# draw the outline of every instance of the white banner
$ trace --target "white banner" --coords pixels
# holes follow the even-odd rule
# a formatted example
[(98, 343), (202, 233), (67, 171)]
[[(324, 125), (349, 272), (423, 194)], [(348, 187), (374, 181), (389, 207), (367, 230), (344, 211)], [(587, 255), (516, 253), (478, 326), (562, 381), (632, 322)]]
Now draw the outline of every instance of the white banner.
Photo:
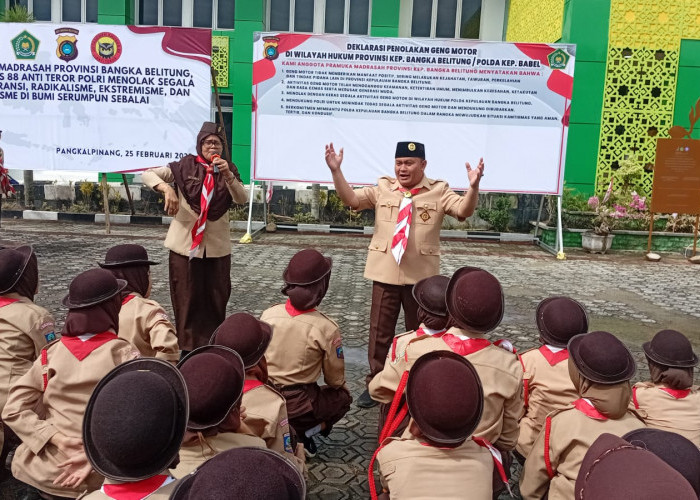
[(196, 135), (203, 122), (210, 119), (210, 88), (211, 30), (203, 29), (136, 26), (115, 26), (91, 24), (0, 23), (0, 128), (7, 169), (99, 171), (103, 172), (136, 170), (156, 165), (164, 165), (194, 151)]
[(324, 144), (332, 141), (337, 148), (344, 147), (343, 172), (351, 184), (374, 184), (381, 175), (393, 175), (394, 150), (398, 141), (415, 141), (425, 143), (428, 177), (447, 180), (454, 189), (468, 188), (465, 161), (475, 166), (482, 156), (487, 170), (480, 189), (484, 191), (523, 193), (561, 194), (563, 182), (565, 148), (573, 78), (575, 46), (571, 45), (519, 44), (455, 40), (377, 38), (356, 36), (256, 33), (254, 42), (253, 87), (254, 102), (252, 159), (255, 179), (279, 181), (333, 182), (324, 160)]

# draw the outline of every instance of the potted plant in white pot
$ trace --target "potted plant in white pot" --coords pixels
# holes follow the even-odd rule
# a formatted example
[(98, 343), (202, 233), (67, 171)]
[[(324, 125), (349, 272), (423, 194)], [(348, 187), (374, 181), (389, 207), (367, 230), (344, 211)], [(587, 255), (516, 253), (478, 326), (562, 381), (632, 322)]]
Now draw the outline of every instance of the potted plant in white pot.
[(604, 203), (600, 203), (597, 196), (589, 198), (589, 205), (595, 212), (595, 216), (591, 220), (591, 227), (589, 231), (582, 233), (582, 248), (591, 253), (605, 254), (610, 248), (614, 237), (612, 233), (615, 221), (615, 211)]

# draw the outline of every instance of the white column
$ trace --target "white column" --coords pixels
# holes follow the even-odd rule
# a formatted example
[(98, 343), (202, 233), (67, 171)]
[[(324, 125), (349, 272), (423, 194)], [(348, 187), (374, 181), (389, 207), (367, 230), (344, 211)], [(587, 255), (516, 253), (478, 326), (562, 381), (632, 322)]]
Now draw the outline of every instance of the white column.
[(504, 38), (504, 31), (506, 11), (506, 0), (482, 0), (480, 30), (480, 40), (489, 41), (502, 41)]

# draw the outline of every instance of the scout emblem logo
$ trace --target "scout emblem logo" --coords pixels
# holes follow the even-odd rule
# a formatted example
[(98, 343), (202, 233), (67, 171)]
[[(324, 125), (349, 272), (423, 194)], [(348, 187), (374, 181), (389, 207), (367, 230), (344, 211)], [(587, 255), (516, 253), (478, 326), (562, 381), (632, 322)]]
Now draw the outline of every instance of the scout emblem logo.
[(342, 345), (336, 348), (336, 352), (337, 358), (342, 359), (344, 359), (344, 354)]
[(273, 60), (277, 59), (278, 55), (278, 51), (279, 37), (263, 37), (264, 47), (264, 56), (266, 59)]
[(39, 45), (39, 40), (25, 30), (11, 40), (11, 42), (15, 55), (16, 59), (35, 59)]
[(56, 338), (55, 332), (52, 331), (44, 335), (47, 342), (51, 342), (57, 339)]
[(427, 210), (425, 210), (420, 214), (420, 218), (425, 222), (427, 222), (431, 217)]
[(570, 57), (563, 49), (557, 49), (551, 53), (547, 57), (548, 61), (551, 69), (565, 69), (568, 63)]
[(122, 51), (122, 45), (118, 37), (112, 33), (108, 32), (100, 32), (92, 39), (91, 46), (91, 51), (94, 58), (98, 61), (104, 64), (111, 64), (115, 62), (120, 58)]
[(76, 45), (77, 41), (76, 36), (79, 32), (79, 30), (72, 28), (60, 28), (55, 30), (55, 32), (58, 36), (56, 54), (58, 58), (64, 61), (69, 62), (77, 58), (78, 54), (78, 50)]
[(416, 146), (413, 142), (409, 143), (407, 147), (408, 147), (409, 151), (414, 151), (416, 150)]

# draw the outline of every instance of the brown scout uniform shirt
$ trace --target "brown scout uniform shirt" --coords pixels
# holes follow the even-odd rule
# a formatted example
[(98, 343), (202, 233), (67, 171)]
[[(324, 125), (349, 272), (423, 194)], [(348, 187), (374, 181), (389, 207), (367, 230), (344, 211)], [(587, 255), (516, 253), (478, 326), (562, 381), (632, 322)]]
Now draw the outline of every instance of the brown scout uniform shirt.
[[(277, 452), (294, 463), (298, 465), (292, 445), (285, 397), (268, 385), (262, 383), (253, 377), (246, 377), (242, 401), (246, 416), (244, 422), (254, 434), (265, 441), (267, 448)], [(300, 470), (304, 471), (302, 463)]]
[(223, 432), (212, 436), (203, 438), (205, 443), (201, 444), (196, 441), (190, 444), (181, 446), (179, 453), (180, 461), (176, 468), (170, 470), (171, 474), (176, 478), (180, 479), (184, 477), (211, 458), (222, 452), (235, 448), (248, 447), (256, 447), (265, 448), (266, 444), (261, 438), (249, 434), (228, 432)]
[[(52, 495), (77, 497), (82, 491), (98, 489), (104, 478), (93, 471), (84, 483), (73, 489), (67, 489), (52, 485), (53, 480), (63, 471), (56, 465), (66, 459), (49, 441), (58, 431), (69, 437), (82, 439), (82, 426), (85, 409), (94, 387), (111, 369), (128, 360), (138, 356), (133, 347), (124, 339), (114, 338), (96, 348), (80, 362), (59, 339), (46, 348), (47, 362), (43, 367), (41, 356), (37, 359), (27, 373), (21, 377), (11, 389), (9, 397), (2, 414), (3, 421), (13, 429), (23, 442), (17, 449), (12, 464), (12, 472), (15, 478)], [(42, 418), (35, 412), (36, 405), (41, 402), (46, 417)], [(43, 374), (48, 375), (48, 383), (44, 389)]]
[[(601, 434), (606, 433), (621, 436), (631, 431), (646, 426), (630, 411), (618, 420), (592, 418), (572, 405), (566, 409), (557, 411), (551, 414), (551, 428), (548, 438), (549, 448), (545, 448), (546, 427), (537, 437), (523, 469), (520, 484), (520, 491), (524, 500), (540, 500), (545, 494), (549, 485), (548, 500), (572, 500), (575, 496), (575, 482), (584, 457), (589, 448)], [(552, 475), (549, 474), (546, 460), (549, 460)]]
[[(27, 298), (16, 293), (9, 293), (0, 296), (0, 302), (15, 301), (4, 306), (0, 305), (0, 413), (4, 408), (11, 386), (31, 368), (32, 364), (38, 357), (42, 348), (50, 341), (55, 340), (54, 325), (54, 319), (50, 313)], [(4, 441), (1, 423), (0, 426), (0, 451)]]
[(413, 499), (476, 500), (491, 500), (492, 492), (493, 458), (489, 451), (469, 438), (461, 446), (451, 449), (434, 447), (415, 437), (407, 429), (400, 438), (387, 438), (377, 456), (382, 484), (389, 492), (392, 500)]
[[(157, 500), (159, 499), (164, 500), (168, 500), (173, 492), (174, 492), (178, 484), (178, 480), (174, 480), (171, 476), (171, 481), (162, 486), (152, 493), (142, 498), (142, 500), (148, 499)], [(113, 500), (113, 497), (107, 495), (100, 489), (86, 494), (79, 497), (79, 499), (92, 500)], [(105, 478), (104, 485), (112, 485), (127, 484), (127, 483), (106, 479)]]
[(547, 414), (555, 410), (563, 409), (579, 397), (568, 372), (568, 352), (566, 348), (554, 352), (545, 345), (539, 348), (526, 351), (519, 356), (523, 370), (525, 401), (524, 413), (520, 421), (520, 431), (516, 449), (523, 457), (527, 457), (534, 442), (544, 424)]
[(399, 191), (400, 183), (394, 178), (386, 176), (379, 178), (377, 186), (359, 188), (354, 191), (360, 201), (357, 210), (375, 209), (374, 233), (369, 248), (364, 275), (365, 278), (387, 284), (400, 285), (414, 284), (421, 279), (439, 274), (440, 252), (439, 236), (444, 214), (455, 216), (462, 203), (466, 203), (465, 198), (452, 191), (447, 183), (443, 181), (430, 179), (425, 176), (414, 188), (424, 188), (413, 197), (412, 221), (406, 249), (399, 267), (391, 252), (391, 244), (398, 216), (400, 202), (404, 195)]
[[(188, 257), (192, 241), (191, 233), (198, 216), (190, 207), (182, 193), (178, 190), (179, 209), (170, 224), (164, 246), (176, 253)], [(206, 250), (206, 256), (214, 258), (226, 256), (231, 253), (230, 230), (229, 220), (226, 214), (216, 220), (207, 220), (203, 238), (196, 256), (199, 258), (203, 257)], [(159, 184), (164, 182), (170, 184), (175, 180), (170, 168), (166, 166), (147, 170), (142, 173), (142, 182), (152, 189)], [(247, 195), (244, 185), (235, 178), (227, 186), (235, 203), (246, 203)]]
[(336, 388), (341, 387), (345, 382), (345, 367), (341, 336), (338, 325), (324, 314), (316, 310), (292, 316), (287, 310), (285, 304), (278, 304), (264, 311), (260, 320), (272, 325), (273, 335), (265, 354), (268, 366), (269, 379), (275, 384), (281, 386), (288, 386), (300, 384), (312, 384), (317, 382), (322, 371), (326, 385)]
[(692, 441), (696, 446), (700, 448), (700, 390), (699, 386), (694, 386), (687, 392), (670, 390), (670, 393), (663, 390), (666, 386), (653, 384), (652, 382), (638, 382), (633, 388), (633, 398), (630, 405), (645, 423), (649, 427), (677, 433)]
[[(481, 380), (484, 394), (484, 409), (481, 421), (472, 435), (484, 438), (495, 445), (501, 450), (511, 450), (515, 448), (519, 433), (518, 420), (523, 408), (522, 369), (515, 355), (502, 348), (491, 345), (465, 356), (474, 366)], [(452, 350), (445, 342), (441, 336), (431, 336), (425, 335), (411, 339), (406, 346), (404, 354), (397, 352), (396, 361), (387, 363), (382, 371), (370, 382), (369, 389), (372, 398), (383, 403), (390, 403), (399, 384), (403, 372), (409, 370), (421, 355), (438, 350)], [(453, 335), (465, 335), (466, 331), (453, 327), (446, 332)], [(485, 336), (471, 333), (469, 337), (473, 339), (485, 339)]]
[(174, 327), (164, 310), (157, 301), (144, 298), (136, 292), (132, 292), (124, 299), (119, 315), (119, 336), (130, 342), (144, 357), (153, 357), (174, 363), (179, 360), (179, 352), (178, 341)]

